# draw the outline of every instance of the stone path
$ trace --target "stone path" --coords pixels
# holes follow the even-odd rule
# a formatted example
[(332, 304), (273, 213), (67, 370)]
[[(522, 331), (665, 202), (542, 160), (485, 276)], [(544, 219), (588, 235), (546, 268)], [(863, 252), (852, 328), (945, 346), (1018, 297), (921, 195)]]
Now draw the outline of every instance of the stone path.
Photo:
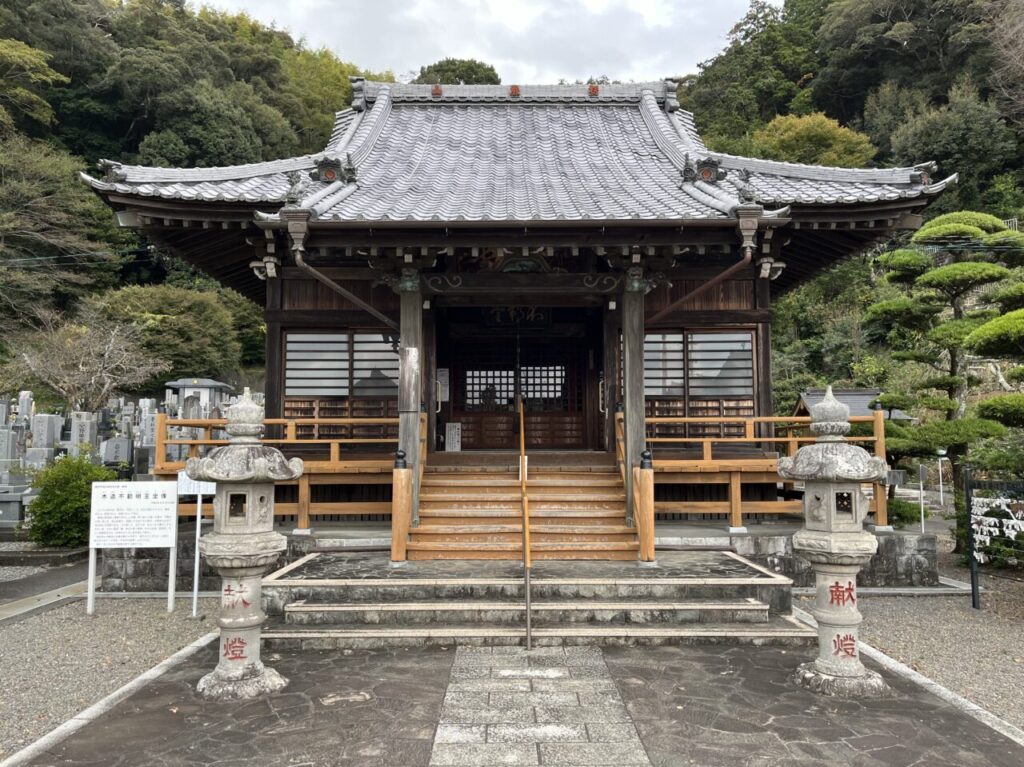
[(429, 763), (441, 767), (469, 767), (499, 765), (613, 765), (650, 767), (651, 764), (607, 667), (601, 649), (591, 647), (539, 648), (527, 653), (524, 649), (511, 647), (459, 647), (456, 652)]

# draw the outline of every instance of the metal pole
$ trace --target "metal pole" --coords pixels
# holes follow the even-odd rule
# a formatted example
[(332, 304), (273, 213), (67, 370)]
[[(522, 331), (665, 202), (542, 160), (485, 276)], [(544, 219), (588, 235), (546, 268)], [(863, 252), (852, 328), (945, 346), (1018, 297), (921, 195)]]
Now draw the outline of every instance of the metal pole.
[(97, 550), (90, 545), (89, 551), (89, 555), (87, 585), (87, 615), (94, 615), (95, 611), (95, 591), (96, 581), (95, 577), (97, 561)]
[(525, 566), (524, 571), (525, 597), (526, 619), (526, 648), (528, 651), (532, 649), (532, 627), (531, 604), (531, 585), (530, 568)]
[(173, 614), (176, 586), (177, 552), (177, 529), (175, 525), (174, 537), (169, 552), (168, 592), (167, 599), (167, 612)]
[(971, 590), (972, 608), (981, 610), (980, 599), (978, 564), (976, 557), (976, 546), (973, 523), (971, 469), (964, 469), (965, 503), (967, 518), (967, 536), (969, 563), (971, 582)]
[(925, 467), (923, 463), (919, 465), (919, 497), (921, 530), (922, 534), (925, 532), (925, 510), (924, 487), (924, 479)]
[(203, 496), (200, 492), (197, 496), (197, 506), (195, 540), (194, 563), (192, 607), (192, 618), (198, 617), (198, 597), (200, 573), (200, 555), (199, 548), (202, 520), (202, 512)]

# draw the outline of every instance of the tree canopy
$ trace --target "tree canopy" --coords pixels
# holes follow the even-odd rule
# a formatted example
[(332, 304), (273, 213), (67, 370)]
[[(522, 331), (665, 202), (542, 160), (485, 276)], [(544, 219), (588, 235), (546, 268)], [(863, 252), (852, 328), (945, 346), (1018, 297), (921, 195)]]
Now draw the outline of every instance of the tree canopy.
[(501, 80), (494, 67), (484, 62), (473, 59), (446, 58), (422, 67), (413, 82), (423, 84), (500, 84)]

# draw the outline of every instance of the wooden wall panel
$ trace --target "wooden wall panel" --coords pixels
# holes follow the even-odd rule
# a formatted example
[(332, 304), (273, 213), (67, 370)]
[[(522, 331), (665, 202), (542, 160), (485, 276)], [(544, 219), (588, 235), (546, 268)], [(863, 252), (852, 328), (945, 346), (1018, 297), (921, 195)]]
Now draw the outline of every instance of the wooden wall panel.
[[(356, 306), (339, 294), (313, 279), (289, 279), (283, 281), (282, 290), (281, 308), (285, 310), (301, 311), (306, 310), (334, 311), (359, 310)], [(353, 281), (340, 283), (348, 290), (381, 311), (397, 317), (399, 300), (397, 295), (389, 287), (380, 285), (376, 286), (369, 282), (359, 282)]]
[[(755, 301), (754, 281), (747, 279), (742, 280), (727, 280), (684, 303), (678, 310), (683, 311), (748, 310), (756, 308)], [(673, 279), (672, 286), (663, 285), (652, 291), (646, 298), (647, 313), (651, 315), (698, 288), (705, 280)]]

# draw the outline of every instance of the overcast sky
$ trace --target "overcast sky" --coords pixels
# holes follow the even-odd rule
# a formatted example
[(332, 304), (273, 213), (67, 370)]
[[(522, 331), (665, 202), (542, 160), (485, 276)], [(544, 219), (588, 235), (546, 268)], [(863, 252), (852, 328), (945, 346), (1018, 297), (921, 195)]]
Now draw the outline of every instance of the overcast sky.
[(373, 71), (389, 69), (402, 79), (410, 72), (444, 57), (477, 58), (495, 66), (504, 83), (549, 83), (605, 75), (615, 79), (644, 81), (695, 71), (697, 63), (711, 57), (723, 47), (728, 30), (745, 12), (749, 0), (200, 0), (204, 4), (230, 10), (243, 10), (261, 21), (282, 27), (314, 47), (327, 46), (343, 59)]

